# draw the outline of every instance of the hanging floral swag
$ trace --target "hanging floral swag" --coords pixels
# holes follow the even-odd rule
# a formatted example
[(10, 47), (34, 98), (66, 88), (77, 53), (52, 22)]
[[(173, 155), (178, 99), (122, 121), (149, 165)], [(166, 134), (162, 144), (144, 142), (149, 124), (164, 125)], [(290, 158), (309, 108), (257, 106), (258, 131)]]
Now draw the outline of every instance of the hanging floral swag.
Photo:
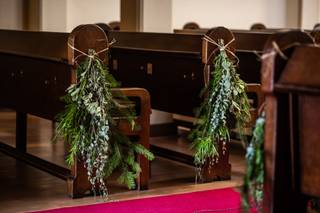
[(264, 172), (264, 134), (265, 118), (265, 114), (263, 111), (261, 115), (256, 121), (255, 127), (253, 131), (253, 136), (247, 148), (246, 155), (246, 173), (244, 177), (244, 182), (242, 190), (242, 202), (243, 206), (247, 211), (253, 206), (260, 212), (262, 209), (263, 194)]
[[(262, 112), (260, 116), (256, 121), (255, 127), (253, 131), (253, 136), (247, 148), (246, 155), (246, 173), (244, 177), (244, 183), (242, 189), (242, 204), (244, 208), (248, 211), (253, 207), (259, 212), (263, 212), (262, 204), (263, 200), (263, 195), (264, 173), (264, 139), (265, 117), (265, 112)], [(320, 213), (320, 199), (314, 198), (309, 201), (307, 207), (309, 212)]]
[(195, 150), (194, 157), (194, 162), (200, 169), (209, 160), (213, 161), (215, 157), (219, 157), (218, 148), (219, 144), (225, 145), (226, 142), (230, 141), (230, 134), (227, 119), (232, 118), (236, 121), (236, 125), (241, 135), (246, 124), (250, 121), (249, 102), (246, 93), (246, 83), (240, 79), (239, 75), (236, 71), (236, 66), (234, 61), (228, 57), (227, 52), (228, 51), (227, 46), (224, 46), (223, 40), (220, 40), (218, 45), (220, 51), (213, 61), (214, 69), (211, 73), (209, 82), (202, 91), (200, 95), (204, 97), (204, 100), (201, 106), (196, 113), (198, 120), (196, 128), (191, 133), (189, 137), (193, 142), (191, 147)]
[(65, 111), (61, 113), (57, 116), (57, 127), (56, 136), (62, 136), (69, 143), (71, 148), (66, 161), (70, 165), (74, 164), (77, 158), (83, 160), (90, 183), (94, 192), (98, 190), (104, 198), (108, 194), (105, 180), (117, 169), (121, 169), (121, 174), (118, 179), (119, 182), (127, 185), (129, 189), (135, 188), (135, 180), (141, 171), (140, 165), (136, 160), (135, 154), (140, 154), (144, 156), (149, 160), (153, 159), (154, 155), (141, 145), (134, 142), (117, 130), (117, 122), (113, 119), (113, 115), (127, 119), (133, 129), (135, 128), (134, 118), (135, 114), (133, 108), (124, 107), (119, 104), (118, 100), (127, 101), (127, 97), (118, 94), (116, 100), (111, 92), (111, 88), (116, 88), (118, 84), (102, 61), (97, 56), (94, 50), (89, 50), (89, 56), (81, 63), (77, 67), (76, 71), (77, 81), (68, 88), (66, 96), (62, 98), (66, 105)]

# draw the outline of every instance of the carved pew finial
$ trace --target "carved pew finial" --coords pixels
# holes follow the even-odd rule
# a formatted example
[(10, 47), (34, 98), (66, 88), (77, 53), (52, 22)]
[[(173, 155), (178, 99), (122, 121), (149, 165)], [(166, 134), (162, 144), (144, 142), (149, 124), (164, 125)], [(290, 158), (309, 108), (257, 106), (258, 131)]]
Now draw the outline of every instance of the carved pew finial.
[[(308, 81), (302, 79), (308, 77), (310, 72), (304, 71), (310, 68), (314, 70), (315, 64), (309, 63), (306, 67), (306, 61), (317, 55), (307, 55), (306, 53), (312, 54), (313, 39), (307, 33), (300, 31), (288, 31), (272, 34), (266, 43), (262, 60), (262, 89), (266, 96), (266, 106), (265, 110), (266, 116), (266, 122), (264, 138), (264, 145), (265, 155), (264, 164), (265, 168), (264, 173), (264, 189), (263, 212), (277, 212), (292, 211), (303, 212), (306, 207), (304, 204), (305, 200), (301, 195), (301, 189), (298, 183), (301, 177), (299, 165), (300, 163), (300, 154), (303, 150), (298, 149), (300, 137), (297, 136), (305, 131), (302, 120), (296, 120), (301, 118), (308, 117), (311, 111), (299, 115), (298, 108), (302, 106), (302, 101), (298, 104), (297, 100), (303, 100), (291, 89), (296, 86), (292, 82), (303, 82), (305, 88)], [(306, 48), (304, 54), (298, 54), (297, 49)], [(279, 90), (279, 86), (281, 87), (290, 88), (290, 90)]]
[(194, 22), (190, 22), (186, 23), (183, 27), (183, 29), (192, 29), (190, 30), (200, 29), (200, 28), (199, 24), (198, 24)]
[[(106, 64), (107, 56), (104, 50), (107, 50), (109, 43), (108, 39), (103, 29), (98, 26), (94, 24), (89, 24), (87, 25), (81, 25), (72, 30), (68, 38), (68, 61), (70, 65), (80, 64), (86, 57), (90, 49), (94, 50), (97, 54), (98, 58)], [(76, 81), (75, 71), (72, 74), (72, 82)]]
[(236, 58), (235, 53), (234, 55), (235, 49), (235, 41), (233, 33), (228, 29), (224, 27), (217, 27), (209, 30), (204, 36), (202, 43), (202, 61), (205, 65), (204, 72), (204, 80), (206, 85), (209, 81), (210, 71), (210, 64), (211, 66), (215, 57), (219, 52), (219, 40), (223, 40), (224, 44), (224, 48), (226, 48), (226, 52), (228, 56), (232, 58)]
[(262, 23), (255, 23), (251, 25), (250, 30), (264, 30), (268, 28)]
[(261, 70), (262, 80), (261, 78), (262, 85), (262, 89), (265, 93), (273, 91), (273, 82), (277, 80), (280, 75), (280, 71), (275, 71), (273, 67), (270, 68), (271, 64), (273, 66), (275, 62), (279, 66), (279, 70), (282, 70), (286, 63), (286, 58), (290, 57), (290, 50), (291, 48), (300, 44), (314, 44), (312, 37), (306, 33), (298, 30), (293, 31), (286, 31), (277, 33), (270, 36), (265, 45), (264, 49), (264, 53), (262, 56), (262, 66)]
[(96, 52), (101, 52), (99, 55), (98, 56), (100, 60), (104, 61), (106, 60), (106, 56), (105, 52), (102, 52), (101, 51), (105, 49), (109, 46), (109, 42), (104, 30), (97, 25), (93, 24), (88, 24), (90, 25), (81, 25), (75, 28), (70, 34), (68, 38), (69, 49), (68, 50), (68, 59), (69, 63), (73, 65), (76, 59), (79, 64), (85, 57), (81, 59), (81, 52), (88, 54), (89, 49), (93, 49)]

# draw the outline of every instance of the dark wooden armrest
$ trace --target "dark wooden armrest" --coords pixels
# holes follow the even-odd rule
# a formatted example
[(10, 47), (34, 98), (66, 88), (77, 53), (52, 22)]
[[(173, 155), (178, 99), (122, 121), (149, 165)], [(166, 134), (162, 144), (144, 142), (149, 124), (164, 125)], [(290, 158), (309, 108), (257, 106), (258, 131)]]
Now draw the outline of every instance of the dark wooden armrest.
[[(149, 93), (146, 89), (140, 88), (120, 88), (118, 89), (113, 89), (112, 91), (115, 97), (123, 95), (127, 96), (128, 98), (133, 97), (138, 97), (140, 101), (140, 112), (135, 119), (135, 122), (138, 128), (136, 129), (131, 129), (131, 125), (124, 119), (120, 119), (118, 125), (118, 129), (123, 133), (127, 135), (135, 135), (139, 136), (138, 143), (145, 147), (146, 149), (150, 149), (149, 141), (150, 131), (150, 118), (151, 110), (150, 97)], [(142, 190), (144, 189), (148, 189), (149, 176), (150, 166), (149, 161), (145, 157), (140, 155), (139, 157), (139, 161), (142, 171), (139, 177), (138, 184), (138, 188)]]
[(148, 91), (142, 88), (121, 88), (117, 89), (113, 89), (112, 91), (115, 97), (122, 95), (129, 97), (138, 97), (140, 101), (140, 112), (135, 119), (135, 122), (138, 128), (132, 129), (130, 124), (124, 119), (120, 119), (118, 125), (118, 127), (124, 134), (129, 135), (137, 135), (139, 132), (144, 131), (148, 131), (148, 136), (149, 138), (149, 134), (150, 114), (151, 114), (150, 97)]
[(256, 103), (252, 103), (251, 105), (252, 107), (250, 108), (251, 120), (249, 124), (248, 123), (248, 127), (250, 127), (254, 126), (256, 120), (258, 116), (258, 112), (260, 107), (262, 104), (264, 100), (264, 96), (261, 90), (261, 86), (260, 84), (250, 83), (251, 84), (247, 84), (247, 93), (250, 94), (255, 94), (256, 96)]

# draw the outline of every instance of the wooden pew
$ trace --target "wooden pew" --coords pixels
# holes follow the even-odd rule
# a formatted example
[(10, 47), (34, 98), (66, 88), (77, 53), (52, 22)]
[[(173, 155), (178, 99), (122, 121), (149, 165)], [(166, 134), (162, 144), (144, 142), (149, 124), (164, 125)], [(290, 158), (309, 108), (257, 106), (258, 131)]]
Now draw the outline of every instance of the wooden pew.
[[(274, 33), (274, 31), (261, 31), (239, 30), (230, 30), (234, 35), (236, 42), (236, 54), (240, 61), (238, 70), (243, 80), (248, 83), (260, 83), (260, 71), (261, 63), (258, 55), (261, 54), (264, 47), (265, 42), (267, 41), (268, 37)], [(192, 35), (197, 35), (201, 36), (208, 32), (209, 29), (203, 29), (205, 28), (197, 30), (175, 30), (175, 34)]]
[(318, 123), (320, 119), (319, 113), (320, 95), (320, 64), (319, 60), (320, 54), (320, 48), (313, 45), (313, 39), (308, 35), (298, 31), (293, 32), (274, 34), (266, 44), (265, 49), (266, 54), (264, 57), (262, 69), (262, 89), (266, 96), (266, 109), (265, 144), (264, 143), (265, 155), (265, 174), (264, 197), (264, 212), (306, 212), (306, 203), (310, 196), (316, 197), (320, 198), (320, 160), (319, 156), (320, 148), (320, 136)]
[[(111, 48), (110, 68), (112, 73), (121, 82), (123, 86), (143, 87), (149, 91), (151, 96), (151, 108), (185, 116), (188, 118), (193, 117), (195, 108), (199, 106), (202, 100), (199, 96), (200, 92), (204, 85), (203, 71), (204, 65), (203, 63), (202, 34), (174, 34), (152, 33), (126, 32), (118, 32), (110, 31), (108, 34), (109, 38), (113, 38), (117, 41)], [(237, 45), (236, 54), (240, 59), (239, 72), (241, 77), (248, 83), (260, 84), (260, 62), (257, 55), (262, 52), (263, 46), (270, 33), (265, 33), (257, 32), (249, 33), (238, 32), (234, 34)], [(156, 154), (191, 165), (193, 165), (193, 157), (189, 154), (179, 152), (166, 148), (151, 144), (152, 151)], [(262, 98), (258, 92), (257, 85), (250, 87), (257, 97), (255, 106), (258, 107), (261, 103)], [(192, 126), (192, 122), (180, 122), (179, 125)], [(157, 141), (156, 138), (151, 141)]]
[[(127, 32), (119, 32), (109, 31), (108, 37), (113, 38), (117, 41), (111, 48), (110, 70), (122, 82), (123, 86), (135, 86), (140, 85), (147, 89), (155, 98), (151, 100), (152, 107), (156, 109), (189, 116), (193, 116), (194, 107), (199, 105), (202, 102), (198, 96), (203, 86), (203, 69), (204, 65), (202, 62), (202, 35), (151, 33)], [(239, 72), (242, 78), (248, 83), (260, 83), (260, 71), (261, 65), (257, 54), (262, 53), (264, 44), (271, 33), (262, 33), (258, 32), (248, 33), (236, 32), (234, 35), (237, 42), (236, 53), (240, 60), (239, 68)], [(186, 97), (197, 97), (193, 100), (186, 100)]]
[(152, 108), (169, 112), (187, 115), (193, 115), (193, 107), (199, 104), (201, 100), (197, 98), (189, 100), (184, 97), (198, 97), (199, 92), (203, 81), (203, 74), (202, 76), (203, 65), (201, 62), (201, 36), (195, 35), (181, 35), (167, 34), (147, 33), (125, 32), (117, 32), (111, 31), (108, 35), (109, 38), (114, 38), (117, 42), (110, 48), (110, 69), (113, 75), (126, 87), (136, 86), (140, 85), (151, 93), (151, 102)]
[[(64, 108), (64, 104), (60, 101), (60, 97), (65, 96), (65, 91), (75, 80), (73, 69), (73, 59), (79, 55), (67, 46), (68, 39), (74, 47), (87, 53), (89, 48), (99, 50), (107, 47), (107, 38), (103, 30), (95, 25), (81, 25), (73, 30), (71, 34), (63, 33), (36, 32), (0, 30), (0, 61), (2, 65), (0, 73), (0, 106), (12, 109), (17, 112), (16, 125), (16, 149), (1, 142), (0, 147), (1, 151), (40, 169), (67, 181), (68, 194), (72, 197), (79, 197), (84, 195), (91, 187), (88, 181), (85, 169), (80, 160), (69, 169), (57, 165), (32, 155), (27, 152), (27, 114), (35, 115), (45, 119), (54, 120), (57, 113), (61, 112)], [(151, 112), (150, 107), (150, 98), (147, 90), (136, 88), (120, 89), (126, 95), (131, 97), (138, 98), (137, 104), (139, 112), (136, 119), (137, 124), (140, 125), (140, 130), (134, 131), (129, 130), (129, 126), (120, 122), (119, 128), (128, 135), (135, 135), (139, 137), (137, 142), (149, 149), (149, 116)], [(149, 163), (145, 158), (140, 156), (139, 159), (142, 170), (138, 183), (139, 189), (147, 189), (149, 176)], [(98, 54), (102, 60), (106, 61), (107, 59), (105, 54)]]

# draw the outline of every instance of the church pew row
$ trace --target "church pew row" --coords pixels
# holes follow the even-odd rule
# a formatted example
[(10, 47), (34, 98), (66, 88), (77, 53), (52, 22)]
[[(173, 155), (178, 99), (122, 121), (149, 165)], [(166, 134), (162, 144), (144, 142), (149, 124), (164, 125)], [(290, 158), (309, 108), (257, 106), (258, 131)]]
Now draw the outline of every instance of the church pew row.
[[(113, 38), (117, 41), (111, 49), (111, 55), (110, 68), (114, 73), (124, 84), (132, 84), (138, 81), (150, 82), (148, 90), (152, 93), (154, 87), (161, 88), (169, 92), (166, 98), (159, 97), (156, 100), (152, 99), (152, 105), (155, 109), (187, 115), (193, 115), (193, 107), (198, 105), (201, 100), (198, 99), (191, 105), (186, 106), (182, 96), (179, 94), (184, 94), (185, 96), (194, 97), (198, 95), (203, 85), (203, 78), (202, 71), (204, 66), (201, 62), (202, 40), (203, 35), (144, 33), (122, 32), (109, 32), (109, 37)], [(265, 42), (272, 33), (250, 32), (246, 31), (244, 32), (234, 32), (236, 43), (236, 55), (240, 58), (239, 72), (243, 80), (248, 83), (260, 83), (260, 63), (257, 54), (261, 53)], [(135, 74), (137, 79), (126, 78), (128, 72)], [(151, 82), (153, 79), (157, 79), (156, 83)], [(185, 89), (185, 85), (191, 86)], [(168, 86), (165, 89), (162, 85)], [(160, 62), (165, 59), (165, 63)], [(173, 104), (175, 102), (182, 104)]]
[[(319, 30), (315, 29), (311, 32), (303, 33), (298, 31), (290, 32), (279, 32), (270, 36), (266, 44), (263, 52), (266, 54), (262, 62), (262, 89), (266, 97), (266, 103), (265, 107), (266, 115), (265, 143), (264, 147), (265, 151), (265, 178), (264, 191), (263, 212), (307, 212), (307, 205), (311, 198), (320, 198), (320, 160), (319, 156), (320, 146), (320, 136), (317, 125), (320, 118), (317, 113), (320, 102), (320, 75), (319, 71), (320, 67), (319, 59), (320, 55), (320, 48), (313, 45), (313, 42), (319, 44)], [(273, 42), (276, 43), (279, 49), (274, 46)]]
[[(148, 90), (152, 96), (152, 108), (192, 116), (194, 110), (200, 103), (199, 93), (203, 85), (202, 40), (200, 35), (186, 35), (120, 32), (110, 31), (108, 35), (110, 39), (115, 38), (117, 42), (110, 49), (111, 57), (109, 61), (111, 71), (117, 79), (121, 81), (125, 87), (142, 87)], [(38, 74), (38, 69), (33, 69), (33, 75), (18, 67), (14, 68), (7, 67), (12, 72), (2, 72), (5, 76), (4, 91), (16, 84), (23, 88), (15, 87), (18, 91), (13, 91), (14, 97), (19, 94), (24, 98), (12, 100), (11, 95), (3, 94), (3, 106), (16, 109), (18, 113), (17, 126), (18, 140), (21, 147), (25, 147), (25, 112), (51, 119), (55, 113), (62, 109), (62, 104), (58, 100), (71, 80), (71, 76), (64, 76), (70, 68), (67, 63), (66, 43), (68, 34), (62, 33), (46, 33), (2, 31), (0, 37), (4, 41), (1, 45), (3, 53), (18, 57), (25, 62), (32, 58), (33, 60), (27, 66), (35, 65), (40, 70), (50, 70), (48, 76)], [(256, 52), (261, 52), (264, 42), (269, 34), (254, 34), (245, 35), (235, 34), (239, 42), (239, 46), (236, 52), (241, 62), (240, 66), (244, 71), (239, 74), (247, 82), (259, 82), (260, 77), (259, 73), (260, 63), (257, 59)], [(20, 78), (23, 82), (27, 77), (32, 79), (34, 89), (29, 91), (24, 84), (17, 84)], [(41, 69), (39, 64), (43, 58), (46, 62)], [(46, 64), (52, 61), (56, 62), (47, 69)], [(250, 45), (245, 49), (246, 43), (251, 44), (253, 40), (256, 46)], [(188, 155), (188, 163), (192, 165), (192, 160)], [(44, 83), (44, 90), (37, 87)], [(35, 40), (40, 44), (47, 45), (33, 45)], [(10, 65), (16, 64), (14, 59)], [(242, 63), (249, 60), (250, 63)], [(57, 64), (65, 68), (59, 68)], [(51, 114), (47, 114), (49, 109)], [(7, 40), (8, 36), (12, 39)], [(66, 70), (60, 73), (62, 69)]]
[[(320, 64), (319, 60), (320, 54), (320, 47), (313, 45), (313, 40), (307, 35), (300, 32), (291, 32), (289, 33), (279, 33), (272, 36), (265, 46), (265, 51), (268, 57), (264, 57), (262, 68), (262, 89), (266, 97), (266, 109), (265, 142), (264, 146), (265, 154), (265, 168), (264, 203), (263, 207), (264, 212), (307, 212), (307, 201), (312, 197), (320, 198), (320, 142), (320, 136), (318, 123), (320, 118), (318, 111), (320, 102)], [(279, 49), (275, 48), (274, 43), (278, 44)]]
[[(193, 115), (193, 109), (199, 105), (201, 101), (198, 95), (203, 85), (203, 72), (201, 35), (184, 35), (164, 34), (142, 33), (116, 32), (110, 31), (108, 34), (110, 38), (114, 38), (118, 41), (111, 49), (111, 58), (109, 62), (111, 70), (115, 77), (123, 83), (123, 86), (144, 87), (150, 91), (152, 97), (152, 107), (156, 109), (160, 109), (165, 111), (188, 115)], [(255, 52), (261, 53), (263, 44), (270, 35), (270, 33), (247, 33), (240, 32), (234, 35), (240, 41), (236, 53), (240, 59), (240, 76), (247, 82), (260, 82), (260, 62)], [(62, 56), (66, 56), (65, 52), (60, 50), (58, 45), (54, 43), (55, 39), (51, 38), (50, 43), (54, 44), (53, 51), (47, 54), (40, 54), (36, 51), (42, 52), (40, 47), (33, 50), (33, 54), (39, 54), (36, 58), (40, 56), (48, 60), (65, 61)], [(27, 54), (26, 50), (32, 46), (26, 47), (22, 45), (20, 54)], [(54, 33), (50, 35), (66, 39), (66, 35)], [(23, 38), (32, 40), (32, 36), (27, 35)], [(33, 111), (41, 114), (42, 108)], [(16, 42), (11, 46), (6, 43), (8, 47), (15, 48)], [(24, 41), (23, 44), (31, 44)], [(249, 48), (245, 48), (247, 42)], [(11, 54), (8, 50), (5, 54)], [(48, 34), (44, 37), (49, 38)], [(33, 109), (32, 106), (28, 111)]]
[[(80, 160), (69, 169), (57, 165), (32, 155), (27, 152), (27, 114), (31, 114), (45, 119), (54, 120), (57, 113), (61, 112), (64, 108), (64, 105), (59, 98), (65, 95), (65, 91), (71, 84), (75, 82), (73, 59), (79, 55), (66, 45), (68, 41), (75, 47), (87, 53), (89, 48), (97, 51), (107, 47), (107, 43), (106, 36), (103, 30), (95, 25), (84, 25), (74, 29), (72, 33), (35, 32), (4, 30), (0, 30), (0, 61), (1, 65), (0, 72), (0, 106), (4, 108), (8, 108), (16, 111), (16, 148), (12, 147), (2, 142), (0, 144), (0, 151), (67, 181), (68, 194), (72, 197), (78, 197), (82, 196), (92, 188), (88, 181), (85, 169)], [(137, 99), (137, 106), (140, 106), (136, 120), (137, 124), (141, 126), (141, 130), (131, 131), (129, 127), (120, 122), (119, 128), (126, 134), (139, 136), (137, 142), (149, 149), (149, 117), (151, 112), (150, 105), (150, 98), (147, 90), (136, 88), (122, 88), (121, 91), (128, 96)], [(142, 170), (138, 182), (139, 189), (147, 189), (149, 176), (149, 163), (142, 155), (139, 160)], [(98, 54), (102, 61), (106, 59), (105, 54)]]
[[(119, 32), (109, 31), (108, 35), (110, 39), (114, 38), (116, 42), (111, 48), (111, 54), (109, 63), (112, 74), (125, 86), (137, 86), (145, 88), (151, 93), (151, 107), (155, 109), (190, 117), (194, 116), (194, 111), (201, 103), (200, 92), (204, 85), (204, 77), (203, 72), (204, 66), (203, 55), (204, 51), (202, 41), (203, 35), (181, 34), (148, 33), (130, 32)], [(239, 73), (242, 79), (248, 83), (255, 83), (252, 86), (255, 102), (254, 104), (257, 109), (263, 100), (257, 88), (260, 82), (260, 72), (261, 64), (259, 56), (262, 52), (264, 44), (272, 33), (269, 33), (243, 31), (234, 33), (236, 44), (236, 48), (235, 52), (240, 61), (239, 66)], [(156, 154), (193, 165), (192, 157), (183, 153), (177, 152), (151, 144), (152, 149)], [(192, 123), (178, 121), (191, 128)]]

